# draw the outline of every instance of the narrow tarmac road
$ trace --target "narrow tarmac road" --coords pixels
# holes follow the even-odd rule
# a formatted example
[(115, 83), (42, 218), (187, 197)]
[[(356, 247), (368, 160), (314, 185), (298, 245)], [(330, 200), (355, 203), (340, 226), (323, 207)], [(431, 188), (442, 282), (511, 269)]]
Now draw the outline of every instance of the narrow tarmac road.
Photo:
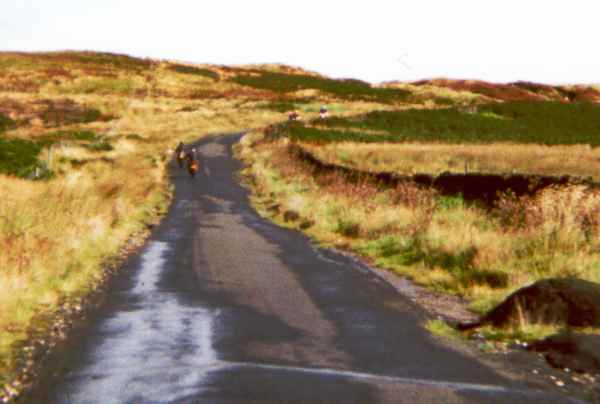
[(569, 403), (568, 398), (532, 390), (505, 379), (475, 360), (450, 349), (433, 339), (422, 326), (424, 315), (420, 309), (366, 267), (343, 255), (314, 247), (303, 234), (279, 227), (259, 217), (249, 204), (246, 191), (235, 176), (241, 165), (232, 156), (231, 147), (240, 135), (212, 138), (198, 143), (202, 171), (194, 180), (173, 165), (171, 175), (176, 188), (173, 205), (139, 256), (130, 259), (91, 326), (87, 327), (60, 365), (63, 375), (59, 382), (36, 391), (31, 402), (70, 403), (434, 403)]

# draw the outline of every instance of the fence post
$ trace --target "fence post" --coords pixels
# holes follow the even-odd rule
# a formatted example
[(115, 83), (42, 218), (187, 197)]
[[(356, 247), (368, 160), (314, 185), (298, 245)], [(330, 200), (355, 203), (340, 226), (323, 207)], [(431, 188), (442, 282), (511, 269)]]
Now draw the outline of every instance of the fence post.
[(48, 152), (48, 156), (47, 167), (49, 171), (51, 169), (52, 159), (53, 144), (50, 144)]

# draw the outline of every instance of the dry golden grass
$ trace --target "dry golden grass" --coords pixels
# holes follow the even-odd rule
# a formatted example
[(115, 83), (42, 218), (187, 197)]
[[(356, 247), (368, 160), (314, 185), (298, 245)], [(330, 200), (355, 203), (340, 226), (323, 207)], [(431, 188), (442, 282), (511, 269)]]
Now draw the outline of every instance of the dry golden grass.
[[(258, 128), (287, 119), (287, 114), (263, 108), (266, 101), (278, 101), (278, 95), (268, 91), (245, 88), (226, 79), (246, 70), (221, 66), (200, 66), (218, 73), (218, 79), (174, 71), (170, 62), (117, 59), (118, 64), (107, 63), (103, 55), (70, 53), (31, 55), (0, 53), (0, 107), (10, 106), (10, 115), (21, 124), (6, 135), (30, 140), (57, 130), (90, 130), (104, 137), (114, 150), (94, 152), (73, 140), (54, 147), (51, 168), (56, 175), (52, 180), (33, 182), (0, 175), (0, 386), (13, 377), (19, 352), (37, 315), (54, 312), (62, 304), (90, 292), (103, 276), (102, 268), (107, 259), (115, 256), (129, 237), (167, 208), (169, 188), (164, 169), (175, 145), (209, 135)], [(329, 187), (303, 175), (286, 157), (284, 144), (260, 146), (260, 133), (244, 137), (241, 153), (253, 164), (248, 168), (263, 191), (273, 192), (282, 206), (301, 213), (307, 223), (315, 223), (308, 231), (323, 242), (357, 249), (388, 267), (438, 289), (464, 294), (481, 306), (502, 296), (515, 286), (538, 277), (529, 270), (516, 271), (524, 262), (513, 251), (531, 243), (540, 254), (533, 259), (547, 264), (546, 273), (563, 273), (565, 267), (581, 269), (581, 276), (588, 278), (597, 261), (589, 242), (583, 246), (576, 221), (557, 249), (540, 226), (530, 233), (502, 228), (476, 211), (463, 206), (443, 212), (431, 209), (431, 196), (408, 191), (412, 198), (401, 197), (402, 203), (396, 202), (400, 194), (373, 193), (372, 188)], [(407, 266), (396, 263), (393, 256), (381, 258), (380, 250), (387, 237), (400, 246), (419, 236), (421, 249), (429, 254), (477, 249), (474, 261), (479, 266), (510, 273), (510, 286), (493, 290), (487, 285), (463, 283), (445, 268), (417, 262)], [(324, 159), (377, 170), (399, 170), (397, 155), (424, 161), (425, 169), (439, 169), (416, 150), (387, 149), (388, 145), (370, 151), (362, 146), (338, 145), (344, 149), (322, 149)], [(113, 119), (51, 127), (42, 119), (44, 107), (39, 101), (58, 102), (67, 99), (84, 108), (94, 108)], [(316, 118), (320, 104), (329, 103), (333, 114), (344, 116), (392, 108), (388, 105), (364, 102), (346, 102), (325, 97), (314, 90), (303, 90), (285, 96), (314, 99), (300, 108), (303, 119)], [(472, 94), (422, 86), (415, 89), (419, 103), (431, 96), (468, 104), (481, 98)], [(250, 67), (286, 73), (307, 73), (287, 66), (267, 65)], [(474, 161), (484, 160), (489, 152), (477, 151), (461, 152)], [(568, 203), (560, 196), (552, 196), (550, 203), (540, 199), (541, 206)], [(386, 163), (369, 165), (374, 154), (384, 156)], [(590, 209), (596, 207), (596, 200), (581, 196)], [(506, 148), (507, 161), (520, 150)], [(568, 201), (581, 211), (579, 199)], [(533, 154), (521, 154), (516, 160), (526, 160)], [(550, 229), (549, 218), (542, 221)], [(589, 161), (596, 156), (589, 150)]]
[(420, 101), (432, 107), (436, 104), (435, 100), (445, 100), (452, 103), (467, 105), (480, 102), (486, 102), (491, 100), (490, 98), (483, 95), (465, 91), (454, 90), (450, 88), (431, 84), (416, 85), (408, 83), (397, 82), (385, 83), (383, 87), (392, 88), (396, 88), (410, 91), (416, 101)]
[(420, 143), (378, 144), (352, 143), (332, 143), (324, 145), (302, 144), (303, 148), (307, 149), (322, 161), (372, 172), (391, 172), (403, 175), (412, 175), (417, 173), (438, 174), (445, 172), (456, 173), (472, 172), (490, 174), (501, 174), (514, 173), (556, 176), (565, 175), (584, 177), (591, 177), (595, 180), (600, 179), (600, 149), (592, 148), (588, 145), (571, 145), (549, 146), (530, 144), (424, 144)]
[[(35, 92), (3, 91), (0, 98), (18, 100), (24, 107), (23, 115), (35, 116), (38, 99), (63, 99), (65, 90), (73, 92), (68, 98), (78, 103), (92, 106), (115, 117), (112, 121), (65, 126), (58, 129), (85, 128), (106, 136), (115, 150), (104, 152), (92, 152), (72, 142), (53, 149), (53, 170), (59, 175), (47, 182), (34, 182), (0, 175), (0, 251), (0, 375), (0, 385), (12, 377), (20, 345), (26, 339), (33, 320), (43, 312), (51, 312), (64, 302), (86, 293), (94, 287), (103, 275), (102, 267), (108, 258), (115, 255), (129, 237), (143, 228), (143, 224), (165, 208), (168, 197), (168, 186), (164, 173), (169, 150), (180, 141), (192, 141), (208, 134), (240, 131), (249, 127), (260, 127), (281, 119), (283, 115), (244, 106), (245, 100), (232, 98), (190, 100), (185, 98), (158, 96), (130, 97), (136, 89), (153, 86), (137, 77), (133, 79), (134, 86), (126, 91), (111, 89), (108, 81), (91, 92), (82, 83), (89, 79), (80, 77), (71, 81), (43, 85)], [(186, 82), (175, 74), (156, 67), (157, 85), (176, 95), (185, 93)], [(28, 124), (8, 133), (9, 137), (34, 138), (50, 131), (35, 117)], [(193, 111), (183, 113), (182, 108), (191, 106)], [(125, 138), (130, 133), (140, 137)], [(194, 84), (203, 80), (193, 77)], [(213, 91), (224, 91), (220, 86)], [(86, 163), (75, 165), (72, 161)]]

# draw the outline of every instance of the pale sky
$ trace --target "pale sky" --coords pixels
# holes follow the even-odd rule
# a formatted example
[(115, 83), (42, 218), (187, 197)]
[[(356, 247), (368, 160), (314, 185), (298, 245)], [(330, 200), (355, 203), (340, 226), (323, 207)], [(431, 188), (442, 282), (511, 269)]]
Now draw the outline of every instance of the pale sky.
[(434, 77), (467, 78), (500, 82), (526, 80), (550, 83), (600, 83), (600, 2), (596, 0), (407, 0), (331, 1), (245, 0), (0, 0), (0, 50), (93, 50), (125, 53), (137, 56), (216, 64), (283, 63), (298, 66), (334, 77), (350, 77), (375, 82), (395, 80), (408, 81)]

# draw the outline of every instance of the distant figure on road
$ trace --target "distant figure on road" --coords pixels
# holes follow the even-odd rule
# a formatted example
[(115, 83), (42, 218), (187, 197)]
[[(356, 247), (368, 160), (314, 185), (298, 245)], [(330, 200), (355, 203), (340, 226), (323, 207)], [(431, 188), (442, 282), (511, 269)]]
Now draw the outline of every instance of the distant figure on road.
[(197, 160), (196, 159), (196, 152), (195, 148), (193, 148), (186, 154), (186, 158), (188, 171), (191, 177), (194, 178), (196, 173), (199, 169), (199, 164)]
[(326, 106), (324, 105), (322, 105), (320, 110), (319, 112), (319, 116), (322, 120), (323, 119), (328, 117), (328, 110)]
[(293, 110), (295, 111), (290, 112), (288, 116), (289, 121), (295, 121), (300, 120), (300, 116), (297, 111)]
[(179, 166), (181, 169), (183, 166), (183, 162), (186, 157), (185, 146), (183, 142), (180, 142), (175, 151), (176, 158)]

